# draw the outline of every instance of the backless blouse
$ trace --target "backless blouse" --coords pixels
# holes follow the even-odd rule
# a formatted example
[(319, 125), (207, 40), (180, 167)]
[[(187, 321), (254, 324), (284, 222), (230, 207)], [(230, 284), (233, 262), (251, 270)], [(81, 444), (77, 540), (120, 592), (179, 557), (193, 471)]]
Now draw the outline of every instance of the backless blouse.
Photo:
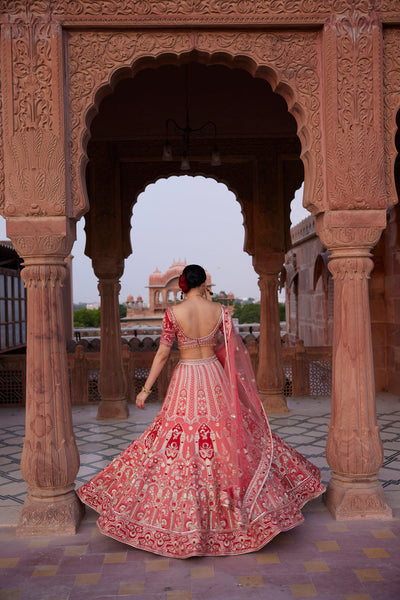
[(193, 338), (187, 335), (183, 330), (172, 308), (168, 308), (165, 313), (162, 325), (162, 333), (160, 343), (166, 346), (171, 347), (174, 341), (176, 334), (179, 349), (192, 348), (197, 348), (201, 346), (215, 346), (217, 341), (217, 337), (220, 330), (222, 330), (222, 310), (219, 318), (215, 326), (211, 332), (205, 336), (197, 338)]

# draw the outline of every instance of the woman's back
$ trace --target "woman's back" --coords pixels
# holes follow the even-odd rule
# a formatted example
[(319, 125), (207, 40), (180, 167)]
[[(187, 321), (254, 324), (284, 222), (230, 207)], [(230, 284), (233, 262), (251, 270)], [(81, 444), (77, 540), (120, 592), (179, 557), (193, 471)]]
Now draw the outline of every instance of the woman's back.
[[(191, 298), (178, 305), (173, 307), (174, 314), (181, 328), (185, 334), (191, 338), (201, 338), (206, 336), (214, 330), (221, 317), (221, 305), (218, 303), (209, 302), (199, 295)], [(186, 359), (195, 358), (201, 358), (211, 356), (214, 352), (214, 346), (200, 346), (196, 348), (181, 349), (181, 356)]]

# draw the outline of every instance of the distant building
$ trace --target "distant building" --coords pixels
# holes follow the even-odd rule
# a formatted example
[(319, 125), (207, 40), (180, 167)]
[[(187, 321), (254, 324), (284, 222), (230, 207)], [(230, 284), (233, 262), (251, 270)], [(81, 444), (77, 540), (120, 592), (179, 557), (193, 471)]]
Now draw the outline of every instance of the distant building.
[(100, 308), (100, 303), (98, 302), (94, 302), (92, 303), (86, 304), (86, 309), (91, 310), (96, 310)]
[(231, 291), (226, 295), (222, 292), (221, 291), (217, 297), (217, 301), (227, 307), (230, 313), (233, 314), (235, 306), (235, 299), (234, 295)]
[[(142, 297), (138, 295), (136, 301), (132, 295), (127, 296), (127, 316), (121, 320), (123, 325), (140, 327), (147, 326), (161, 326), (163, 316), (166, 309), (170, 306), (179, 303), (180, 299), (179, 277), (187, 263), (184, 261), (174, 261), (164, 274), (157, 268), (150, 274), (148, 287), (149, 291), (149, 301), (148, 305), (145, 304)], [(207, 273), (206, 285), (212, 286), (211, 279), (211, 275)]]
[(26, 346), (26, 292), (20, 274), (22, 260), (18, 255), (10, 241), (0, 241), (0, 353), (7, 352)]

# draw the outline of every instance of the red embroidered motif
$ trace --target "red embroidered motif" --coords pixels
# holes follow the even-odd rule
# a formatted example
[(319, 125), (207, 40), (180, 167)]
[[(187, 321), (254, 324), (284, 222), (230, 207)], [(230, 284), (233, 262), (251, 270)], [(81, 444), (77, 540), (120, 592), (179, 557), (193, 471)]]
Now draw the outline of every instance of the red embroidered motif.
[(156, 420), (151, 427), (150, 430), (149, 434), (145, 437), (145, 444), (146, 448), (150, 448), (153, 444), (155, 440), (162, 423), (161, 419), (156, 419)]
[(198, 430), (199, 443), (198, 441), (199, 447), (199, 454), (205, 461), (206, 459), (211, 460), (214, 456), (214, 448), (210, 428), (204, 423)]
[(167, 444), (165, 449), (165, 453), (168, 458), (172, 460), (178, 455), (181, 443), (181, 437), (183, 433), (182, 427), (179, 423), (174, 426), (171, 433), (171, 436)]

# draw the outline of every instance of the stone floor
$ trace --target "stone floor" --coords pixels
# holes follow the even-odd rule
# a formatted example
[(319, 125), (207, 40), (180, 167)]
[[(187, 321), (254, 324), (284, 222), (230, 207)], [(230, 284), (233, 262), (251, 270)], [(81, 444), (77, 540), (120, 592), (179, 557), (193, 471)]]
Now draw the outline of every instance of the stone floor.
[[(259, 552), (245, 555), (214, 558), (210, 557), (196, 557), (185, 560), (167, 559), (128, 547), (99, 533), (95, 524), (96, 514), (89, 509), (76, 536), (28, 538), (15, 538), (15, 525), (25, 494), (25, 486), (19, 471), (24, 425), (23, 409), (1, 409), (0, 446), (0, 600), (110, 600), (118, 598), (152, 600), (284, 600), (296, 598), (317, 598), (324, 600), (398, 600), (400, 593), (400, 404), (398, 398), (385, 394), (378, 397), (378, 413), (385, 453), (385, 461), (380, 475), (389, 503), (394, 510), (394, 519), (385, 521), (338, 522), (333, 520), (319, 499), (305, 506), (305, 523), (287, 533), (281, 534)], [(78, 407), (73, 410), (74, 427), (81, 456), (81, 466), (77, 479), (77, 486), (87, 480), (147, 427), (154, 418), (160, 405), (152, 404), (143, 412), (132, 407), (128, 421), (110, 422), (95, 422), (96, 406)], [(270, 418), (271, 428), (321, 468), (323, 480), (328, 482), (329, 470), (324, 456), (329, 416), (329, 398), (301, 398), (289, 400), (289, 414)]]

